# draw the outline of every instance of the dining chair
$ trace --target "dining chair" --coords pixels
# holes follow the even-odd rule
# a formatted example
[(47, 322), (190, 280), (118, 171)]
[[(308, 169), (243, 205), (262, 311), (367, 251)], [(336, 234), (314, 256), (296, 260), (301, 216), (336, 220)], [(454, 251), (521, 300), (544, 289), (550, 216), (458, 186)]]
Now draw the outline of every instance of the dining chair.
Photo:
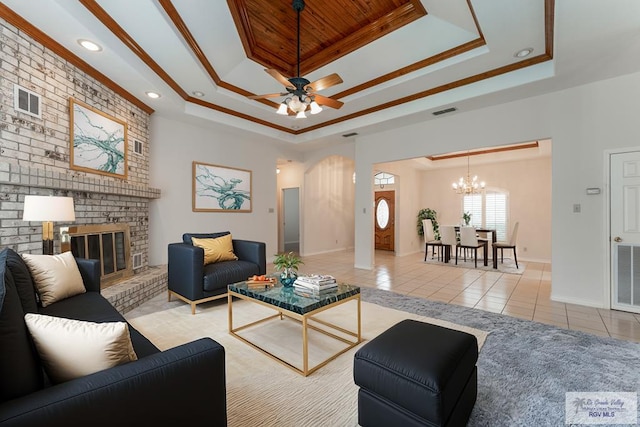
[(488, 246), (487, 241), (483, 240), (479, 240), (477, 236), (475, 227), (460, 227), (460, 243), (456, 247), (456, 266), (458, 261), (458, 255), (459, 249), (469, 249), (473, 251), (474, 258), (475, 264), (475, 268), (477, 268), (477, 253), (479, 248), (484, 248), (484, 265), (487, 266), (488, 262), (488, 257), (487, 250)]
[(442, 243), (440, 240), (436, 240), (435, 237), (432, 220), (430, 219), (423, 219), (422, 221), (425, 246), (425, 256), (424, 260), (426, 261), (428, 253), (429, 247), (432, 246), (432, 260), (438, 247), (438, 260), (444, 257), (442, 250)]
[(516, 243), (517, 235), (519, 224), (519, 222), (515, 222), (512, 232), (508, 241), (498, 241), (493, 243), (494, 249), (500, 249), (501, 264), (503, 261), (503, 249), (512, 249), (513, 251), (514, 259), (517, 269), (518, 265), (516, 251)]
[(442, 246), (444, 249), (444, 257), (443, 262), (448, 263), (451, 256), (451, 249), (457, 246), (457, 238), (456, 233), (455, 226), (441, 226), (439, 227)]

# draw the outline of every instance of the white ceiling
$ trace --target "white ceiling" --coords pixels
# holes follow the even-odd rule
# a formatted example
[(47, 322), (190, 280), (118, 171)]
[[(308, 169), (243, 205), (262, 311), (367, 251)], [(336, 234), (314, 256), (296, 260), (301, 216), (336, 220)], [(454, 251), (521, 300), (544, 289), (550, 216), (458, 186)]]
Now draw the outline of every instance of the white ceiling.
[[(532, 57), (545, 54), (545, 0), (422, 0), (427, 15), (305, 76), (311, 81), (335, 72), (341, 76), (345, 83), (324, 90), (321, 95), (330, 96), (478, 38), (480, 29), (486, 45), (342, 98), (345, 105), (337, 111), (326, 107), (320, 114), (303, 119), (276, 115), (273, 108), (217, 86), (185, 42), (156, 0), (101, 0), (97, 2), (186, 93), (203, 92), (205, 101), (274, 124), (266, 126), (186, 101), (77, 0), (3, 0), (5, 5), (155, 110), (159, 115), (221, 124), (287, 142), (302, 150), (326, 142), (345, 139), (340, 135), (354, 131), (363, 134), (380, 129), (437, 119), (430, 112), (455, 105), (460, 112), (612, 77), (640, 70), (640, 0), (555, 0), (553, 39), (553, 59), (508, 73), (427, 96), (389, 108), (381, 108), (384, 104), (521, 61), (513, 55), (522, 48), (533, 47)], [(220, 0), (174, 0), (173, 4), (222, 81), (256, 94), (278, 92), (283, 89), (260, 65), (247, 58), (226, 1)], [(88, 52), (77, 44), (77, 39), (90, 39), (100, 44), (104, 49), (97, 53)], [(146, 90), (162, 93), (161, 99), (151, 100), (145, 96)], [(365, 115), (369, 108), (380, 110)], [(473, 11), (479, 25), (474, 24)]]

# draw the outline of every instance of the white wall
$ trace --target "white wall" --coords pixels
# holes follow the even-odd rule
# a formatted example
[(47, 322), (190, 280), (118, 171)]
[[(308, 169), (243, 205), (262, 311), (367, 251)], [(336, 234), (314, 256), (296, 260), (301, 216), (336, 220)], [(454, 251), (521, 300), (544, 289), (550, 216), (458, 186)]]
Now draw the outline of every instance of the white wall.
[[(602, 307), (609, 307), (608, 234), (605, 213), (608, 191), (605, 187), (604, 166), (606, 149), (640, 146), (640, 128), (637, 117), (640, 106), (640, 72), (629, 75), (479, 110), (457, 113), (419, 124), (359, 138), (356, 142), (356, 171), (358, 175), (370, 174), (375, 163), (417, 157), (429, 152), (437, 153), (508, 144), (548, 138), (552, 139), (552, 299)], [(356, 234), (355, 267), (369, 268), (373, 265), (372, 218), (370, 211), (373, 200), (371, 182), (358, 180), (356, 186)], [(604, 191), (600, 196), (586, 196), (586, 187), (601, 187)], [(571, 207), (577, 203), (582, 204), (582, 213), (574, 214)], [(391, 145), (390, 141), (403, 141)]]
[(353, 182), (354, 164), (353, 160), (342, 156), (332, 155), (320, 161), (307, 170), (304, 177), (303, 216), (302, 221), (303, 235), (301, 249), (302, 255), (309, 255), (335, 251), (354, 247), (354, 192), (355, 186)]
[[(275, 146), (259, 137), (253, 138), (226, 132), (222, 130), (202, 127), (157, 116), (152, 116), (151, 124), (150, 165), (150, 186), (161, 189), (161, 198), (152, 202), (150, 210), (150, 265), (167, 264), (167, 244), (181, 241), (183, 232), (209, 232), (230, 231), (235, 238), (266, 242), (267, 259), (277, 251), (276, 160), (280, 153)], [(192, 162), (194, 161), (252, 170), (252, 213), (219, 212), (192, 212)]]

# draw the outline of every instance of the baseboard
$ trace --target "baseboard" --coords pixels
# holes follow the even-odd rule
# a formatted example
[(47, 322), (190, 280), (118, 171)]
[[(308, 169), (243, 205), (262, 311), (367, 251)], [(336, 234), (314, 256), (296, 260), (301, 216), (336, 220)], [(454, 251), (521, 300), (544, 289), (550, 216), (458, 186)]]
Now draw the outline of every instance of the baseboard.
[(550, 297), (552, 301), (563, 303), (579, 305), (591, 307), (595, 308), (606, 309), (605, 305), (600, 302), (596, 301), (583, 299), (579, 298), (558, 296), (553, 294), (553, 291)]
[[(551, 260), (550, 259), (546, 259), (528, 258), (519, 256), (518, 259), (519, 261), (526, 262), (545, 263), (550, 264), (551, 262)], [(509, 258), (507, 257), (505, 256), (505, 258)]]
[(301, 256), (311, 256), (324, 254), (337, 252), (349, 250), (351, 248), (345, 247), (340, 247), (342, 248), (338, 248), (322, 251), (312, 252), (308, 253), (306, 252)]

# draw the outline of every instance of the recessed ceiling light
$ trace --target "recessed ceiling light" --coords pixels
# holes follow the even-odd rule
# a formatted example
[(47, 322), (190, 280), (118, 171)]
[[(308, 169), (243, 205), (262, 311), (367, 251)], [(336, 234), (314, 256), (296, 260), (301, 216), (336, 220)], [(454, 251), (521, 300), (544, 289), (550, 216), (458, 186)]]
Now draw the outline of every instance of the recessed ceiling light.
[(534, 50), (533, 48), (527, 48), (517, 51), (514, 55), (514, 57), (519, 58), (523, 58), (531, 54)]
[(94, 52), (101, 51), (102, 47), (95, 43), (89, 40), (83, 39), (79, 39), (78, 42), (81, 46), (90, 51)]
[(145, 92), (147, 96), (153, 99), (157, 99), (161, 97), (161, 95), (155, 92), (150, 91), (146, 91), (148, 92)]
[(203, 92), (199, 91), (193, 91), (192, 94), (193, 95), (197, 97), (203, 97), (205, 94)]

